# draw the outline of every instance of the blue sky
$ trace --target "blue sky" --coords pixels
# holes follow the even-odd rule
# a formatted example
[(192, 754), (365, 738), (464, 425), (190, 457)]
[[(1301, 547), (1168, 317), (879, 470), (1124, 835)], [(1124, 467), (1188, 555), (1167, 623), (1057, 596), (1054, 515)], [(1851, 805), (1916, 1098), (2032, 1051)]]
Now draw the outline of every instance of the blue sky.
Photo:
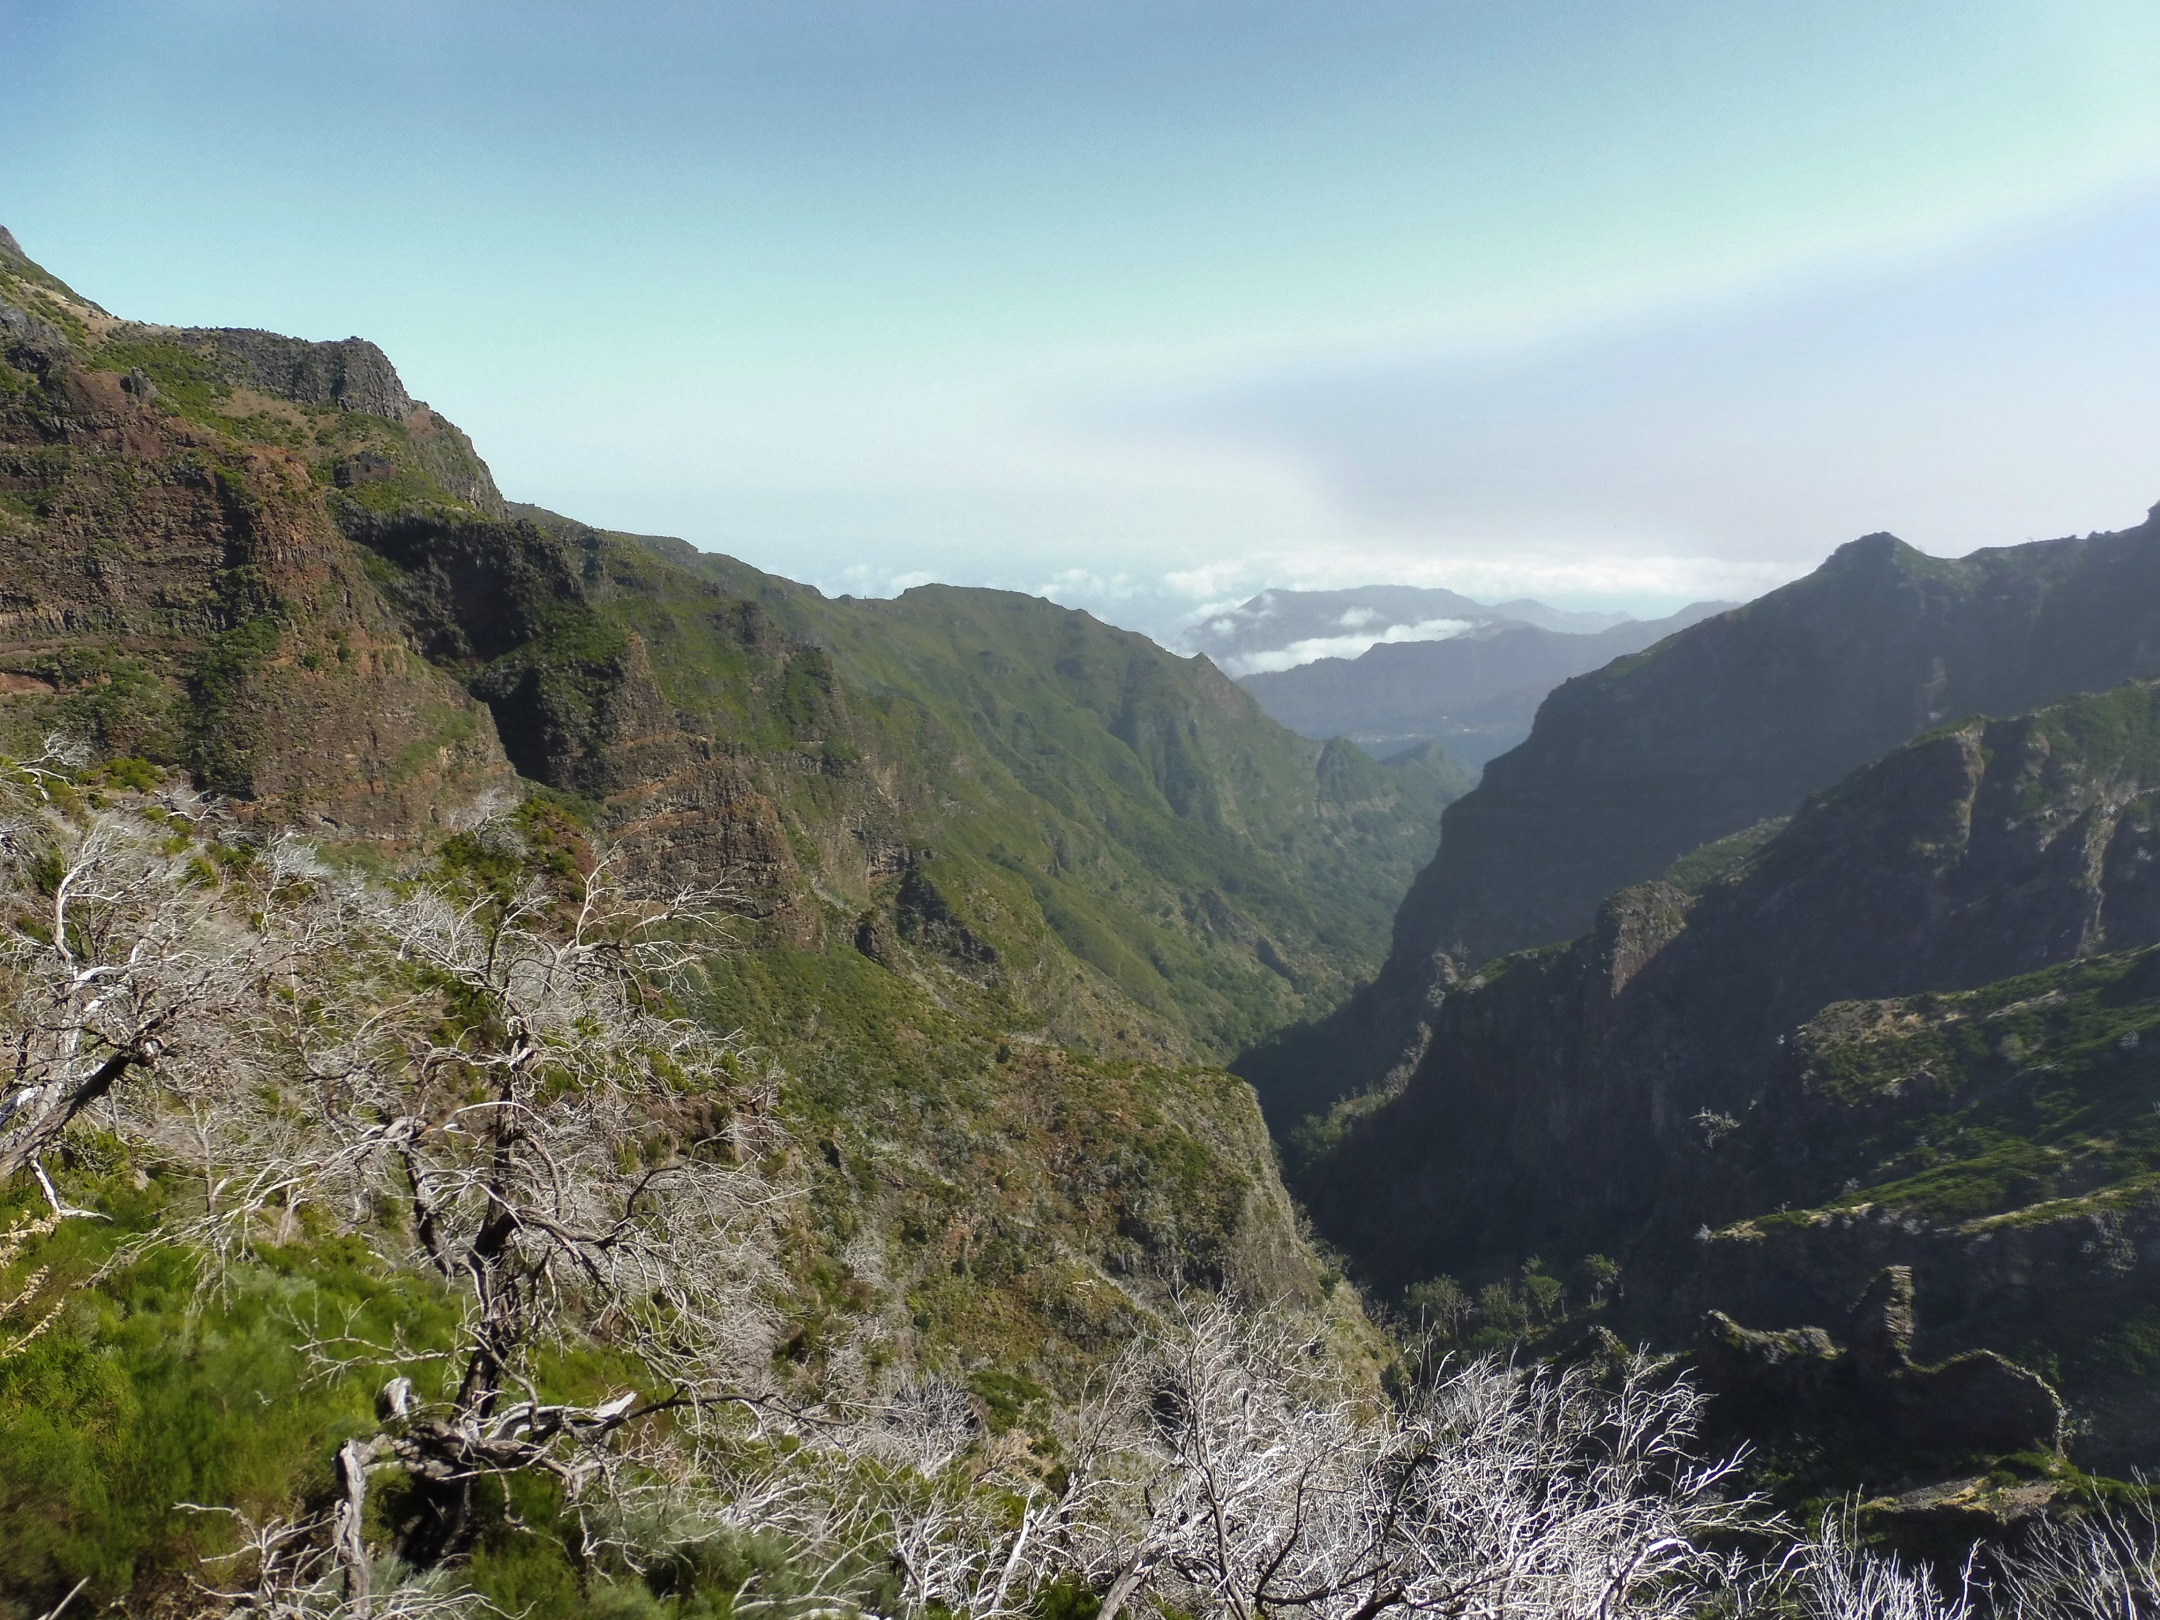
[(672, 532), (832, 589), (882, 591), (924, 577), (1043, 590), (1150, 629), (1262, 586), (1400, 580), (1650, 610), (1790, 578), (1852, 534), (1886, 526), (1939, 553), (2135, 521), (2160, 494), (2160, 16), (2151, 4), (1792, 3), (894, 0), (657, 4), (0, 1), (0, 217), (44, 263), (120, 314), (379, 340), (419, 393), (471, 431), (508, 491), (605, 524)]

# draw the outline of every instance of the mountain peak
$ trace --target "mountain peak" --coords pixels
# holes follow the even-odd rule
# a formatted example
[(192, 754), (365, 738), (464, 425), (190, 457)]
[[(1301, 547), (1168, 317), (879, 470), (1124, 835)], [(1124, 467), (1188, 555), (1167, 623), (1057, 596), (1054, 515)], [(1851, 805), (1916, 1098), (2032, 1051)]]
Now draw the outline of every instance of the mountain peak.
[(9, 256), (27, 261), (27, 255), (9, 229), (0, 224), (0, 253)]
[(1878, 566), (1899, 560), (1915, 549), (1895, 535), (1886, 531), (1878, 531), (1847, 542), (1837, 548), (1822, 566), (1822, 572), (1840, 566)]
[(272, 395), (304, 404), (332, 406), (402, 422), (413, 416), (416, 406), (384, 350), (359, 336), (333, 341), (311, 341), (253, 328), (183, 329), (182, 335), (214, 350), (234, 379)]

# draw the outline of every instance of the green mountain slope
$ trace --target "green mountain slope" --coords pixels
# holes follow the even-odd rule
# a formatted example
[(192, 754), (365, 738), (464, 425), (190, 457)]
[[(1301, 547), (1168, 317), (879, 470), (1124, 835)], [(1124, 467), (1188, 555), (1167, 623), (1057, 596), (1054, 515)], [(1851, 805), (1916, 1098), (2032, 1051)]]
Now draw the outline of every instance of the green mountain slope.
[(703, 1012), (744, 1035), (785, 1071), (784, 1108), (819, 1157), (801, 1168), (816, 1191), (791, 1253), (804, 1350), (873, 1331), (910, 1365), (962, 1375), (987, 1364), (1065, 1387), (1182, 1280), (1316, 1298), (1318, 1269), (1298, 1234), (1249, 1091), (1204, 1063), (1285, 1022), (1322, 1010), (1379, 961), (1394, 903), (1430, 850), (1455, 777), (1435, 753), (1390, 766), (1283, 731), (1210, 667), (1053, 605), (994, 592), (924, 590), (894, 602), (841, 602), (673, 541), (605, 532), (503, 499), (466, 437), (406, 391), (373, 345), (146, 326), (116, 319), (18, 255), (0, 257), (0, 748), (33, 753), (53, 730), (84, 738), (125, 781), (194, 780), (264, 834), (289, 824), (362, 863), (405, 860), (488, 806), (538, 794), (653, 881), (726, 884), (738, 898), (734, 945), (706, 962)]
[(365, 834), (393, 834), (516, 771), (581, 800), (654, 868), (746, 885), (774, 938), (800, 946), (877, 936), (882, 911), (908, 956), (1007, 991), (1013, 1016), (1037, 1033), (1104, 1049), (1216, 1055), (1332, 1003), (1379, 960), (1394, 905), (1435, 841), (1438, 813), (1462, 782), (1430, 754), (1381, 768), (1344, 746), (1310, 743), (1275, 725), (1212, 667), (1035, 598), (931, 587), (890, 602), (838, 601), (674, 542), (607, 533), (502, 500), (464, 435), (408, 396), (381, 352), (358, 340), (316, 346), (261, 333), (150, 328), (115, 320), (18, 257), (0, 272), (10, 306), (4, 527), (17, 600), (0, 656), (14, 674), (13, 730), (71, 724), (110, 749), (189, 768), (211, 786)]
[(1283, 1023), (1286, 1009), (1337, 1000), (1382, 949), (1397, 898), (1427, 854), (1440, 811), (1468, 782), (1436, 749), (1378, 766), (1350, 746), (1306, 742), (1265, 718), (1251, 700), (1202, 658), (1176, 659), (1144, 638), (1032, 597), (933, 585), (888, 601), (837, 600), (679, 544), (644, 540), (645, 547), (765, 609), (791, 634), (829, 656), (864, 725), (894, 730), (940, 786), (911, 806), (923, 831), (987, 882), (1022, 885), (999, 910), (1038, 913), (1063, 945), (1141, 1006), (1192, 1028), (1211, 1052), (1230, 1050), (1249, 1031)]

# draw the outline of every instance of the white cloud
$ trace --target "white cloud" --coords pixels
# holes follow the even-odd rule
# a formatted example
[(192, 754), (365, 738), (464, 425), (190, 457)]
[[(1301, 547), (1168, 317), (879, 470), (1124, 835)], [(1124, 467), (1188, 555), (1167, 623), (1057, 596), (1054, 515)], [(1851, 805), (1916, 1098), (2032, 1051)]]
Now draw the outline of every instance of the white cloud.
[(1063, 605), (1092, 608), (1100, 604), (1130, 601), (1159, 593), (1160, 586), (1122, 572), (1106, 576), (1081, 568), (1069, 568), (1058, 573), (1034, 588), (1033, 593)]
[(1285, 670), (1326, 658), (1357, 658), (1375, 645), (1452, 639), (1473, 628), (1472, 621), (1460, 619), (1436, 619), (1417, 623), (1391, 626), (1379, 632), (1299, 640), (1280, 648), (1223, 660), (1224, 672), (1236, 676)]
[[(2150, 426), (2160, 405), (2160, 293), (2144, 270), (2160, 245), (2160, 190), (2121, 197), (2111, 208), (1945, 255), (1497, 349), (1402, 347), (1392, 353), (1305, 358), (1134, 411), (1133, 431), (1303, 478), (1341, 544), (1314, 556), (1313, 575), (1353, 584), (1396, 551), (1386, 578), (1491, 593), (1735, 595), (1800, 570), (1849, 538), (1885, 528), (1938, 555), (2135, 521), (2159, 491)], [(1247, 558), (1185, 568), (1219, 595)]]
[(848, 595), (857, 597), (886, 598), (896, 596), (917, 586), (933, 583), (939, 576), (928, 570), (898, 571), (872, 564), (855, 564), (841, 570), (836, 583), (826, 580), (813, 581), (817, 589), (828, 595)]
[(1267, 589), (1328, 590), (1380, 584), (1446, 588), (1488, 603), (1530, 596), (1561, 609), (1625, 610), (1639, 617), (1660, 617), (1694, 600), (1747, 600), (1813, 569), (1821, 555), (1771, 559), (1690, 554), (1646, 543), (1639, 549), (1584, 550), (1565, 544), (1532, 545), (1497, 537), (1488, 544), (1442, 550), (1416, 539), (1378, 540), (1253, 551), (1161, 576), (1159, 596), (1182, 632), (1212, 621)]

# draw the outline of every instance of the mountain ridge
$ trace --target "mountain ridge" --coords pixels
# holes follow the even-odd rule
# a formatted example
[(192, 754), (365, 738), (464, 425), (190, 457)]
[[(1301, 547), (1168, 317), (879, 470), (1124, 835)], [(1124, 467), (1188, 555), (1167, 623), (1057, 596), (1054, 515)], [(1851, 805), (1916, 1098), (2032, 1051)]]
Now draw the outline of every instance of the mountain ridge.
[[(1450, 786), (1437, 758), (1392, 767), (1287, 733), (1213, 668), (1043, 601), (946, 589), (890, 603), (844, 603), (677, 542), (615, 533), (503, 498), (469, 439), (408, 391), (374, 345), (119, 321), (24, 259), (0, 257), (0, 751), (32, 758), (55, 731), (91, 743), (101, 772), (208, 789), (265, 838), (288, 826), (365, 871), (433, 847), (519, 798), (612, 843), (629, 878), (726, 885), (737, 897), (733, 942), (701, 959), (695, 1007), (719, 1028), (742, 1028), (788, 1075), (781, 1106), (821, 1155), (802, 1169), (810, 1199), (790, 1254), (807, 1343), (878, 1332), (913, 1366), (962, 1379), (985, 1363), (1072, 1388), (1184, 1280), (1318, 1302), (1325, 1296), (1248, 1089), (1205, 1061), (1347, 990), (1353, 963), (1377, 963), (1396, 898), (1428, 851)], [(1060, 1231), (1055, 1286), (1015, 1260), (1044, 1228)], [(961, 1231), (987, 1247), (957, 1272), (943, 1248)], [(1096, 1152), (1128, 1124), (1108, 1180)], [(882, 1254), (873, 1279), (845, 1256)]]
[(1616, 1260), (1628, 1283), (1614, 1325), (1667, 1344), (1688, 1342), (1705, 1310), (1780, 1331), (1837, 1320), (1884, 1266), (1913, 1268), (1938, 1352), (1989, 1349), (2053, 1367), (2067, 1394), (2117, 1413), (2118, 1429), (2089, 1454), (2117, 1467), (2160, 1454), (2160, 1404), (2134, 1400), (2137, 1376), (2087, 1353), (2088, 1342), (2130, 1347), (2160, 1303), (2160, 1124), (2151, 1117), (2153, 1058), (2141, 1042), (2159, 1024), (2160, 682), (2147, 680), (2006, 719), (1971, 718), (1927, 733), (1854, 772), (1726, 860), (1617, 890), (1577, 940), (1502, 956), (1445, 984), (1430, 1004), (1431, 1040), (1398, 1089), (1365, 1096), (1306, 1134), (1292, 1177), (1321, 1231), (1385, 1291), (1440, 1274), (1505, 1278), (1540, 1254), (1561, 1270), (1595, 1249)]
[[(803, 937), (855, 934), (855, 918), (815, 921), (819, 884), (855, 906), (941, 844), (993, 909), (1024, 922), (1020, 962), (1051, 949), (1061, 977), (1130, 998), (1157, 1045), (1227, 1051), (1261, 1025), (1348, 989), (1343, 963), (1376, 960), (1395, 896), (1429, 847), (1440, 802), (1460, 787), (1427, 763), (1382, 771), (1281, 731), (1211, 666), (1034, 599), (935, 587), (890, 603), (841, 601), (674, 542), (615, 534), (503, 499), (464, 434), (407, 393), (381, 350), (359, 338), (321, 345), (248, 330), (147, 327), (116, 320), (25, 260), (11, 258), (7, 338), (27, 430), (6, 470), (8, 540), (23, 559), (16, 624), (48, 623), (47, 639), (0, 646), (23, 687), (10, 712), (23, 727), (75, 717), (101, 745), (179, 765), (242, 799), (285, 796), (293, 809), (371, 837), (416, 824), (518, 771), (588, 802), (667, 859), (757, 871), (768, 911), (793, 913)], [(458, 733), (473, 760), (415, 787), (399, 775), (429, 740), (376, 722), (402, 703)], [(223, 536), (156, 599), (200, 603), (184, 613), (80, 582), (131, 579), (163, 564), (166, 533)], [(202, 464), (191, 506), (148, 495), (133, 465), (178, 458)], [(129, 554), (50, 568), (56, 531), (93, 550), (114, 527), (143, 537)], [(932, 755), (960, 769), (943, 789), (898, 785)], [(84, 672), (52, 661), (63, 621), (73, 653), (125, 668)], [(380, 663), (413, 691), (401, 701), (354, 680)], [(1037, 825), (975, 844), (977, 829), (1016, 812)], [(255, 531), (274, 515), (290, 535), (271, 558)], [(1038, 713), (1022, 716), (996, 689), (1020, 679)], [(835, 812), (860, 833), (836, 842), (811, 827)], [(813, 758), (827, 786), (806, 799), (799, 765)], [(1154, 857), (1183, 880), (1165, 885), (1143, 869)], [(230, 717), (210, 725), (203, 705), (221, 693)], [(1363, 851), (1379, 854), (1386, 876), (1367, 878)], [(225, 637), (223, 664), (194, 638)], [(1326, 865), (1326, 883), (1303, 883), (1310, 861)], [(1201, 1006), (1206, 1027), (1176, 1028)]]
[(1497, 955), (1581, 936), (1607, 894), (1654, 877), (1691, 851), (1794, 812), (1808, 795), (1919, 733), (1970, 712), (2016, 713), (2056, 699), (2160, 673), (2160, 521), (2127, 530), (1976, 551), (1963, 559), (1931, 558), (1885, 533), (1846, 543), (1809, 576), (1558, 687), (1542, 704), (1528, 741), (1488, 764), (1477, 788), (1448, 808), (1437, 856), (1419, 875), (1400, 909), (1386, 966), (1351, 1001), (1309, 1030), (1287, 1032), (1239, 1057), (1279, 1131), (1349, 1095), (1398, 1086), (1422, 1056), (1434, 1008), (1456, 980)]
[(1333, 590), (1267, 589), (1231, 608), (1212, 613), (1186, 628), (1180, 639), (1187, 651), (1204, 653), (1237, 680), (1265, 671), (1300, 666), (1350, 643), (1376, 644), (1393, 639), (1432, 639), (1434, 630), (1446, 635), (1487, 633), (1527, 625), (1559, 633), (1592, 634), (1632, 621), (1628, 613), (1563, 611), (1524, 597), (1491, 605), (1443, 588), (1394, 585), (1371, 585)]

